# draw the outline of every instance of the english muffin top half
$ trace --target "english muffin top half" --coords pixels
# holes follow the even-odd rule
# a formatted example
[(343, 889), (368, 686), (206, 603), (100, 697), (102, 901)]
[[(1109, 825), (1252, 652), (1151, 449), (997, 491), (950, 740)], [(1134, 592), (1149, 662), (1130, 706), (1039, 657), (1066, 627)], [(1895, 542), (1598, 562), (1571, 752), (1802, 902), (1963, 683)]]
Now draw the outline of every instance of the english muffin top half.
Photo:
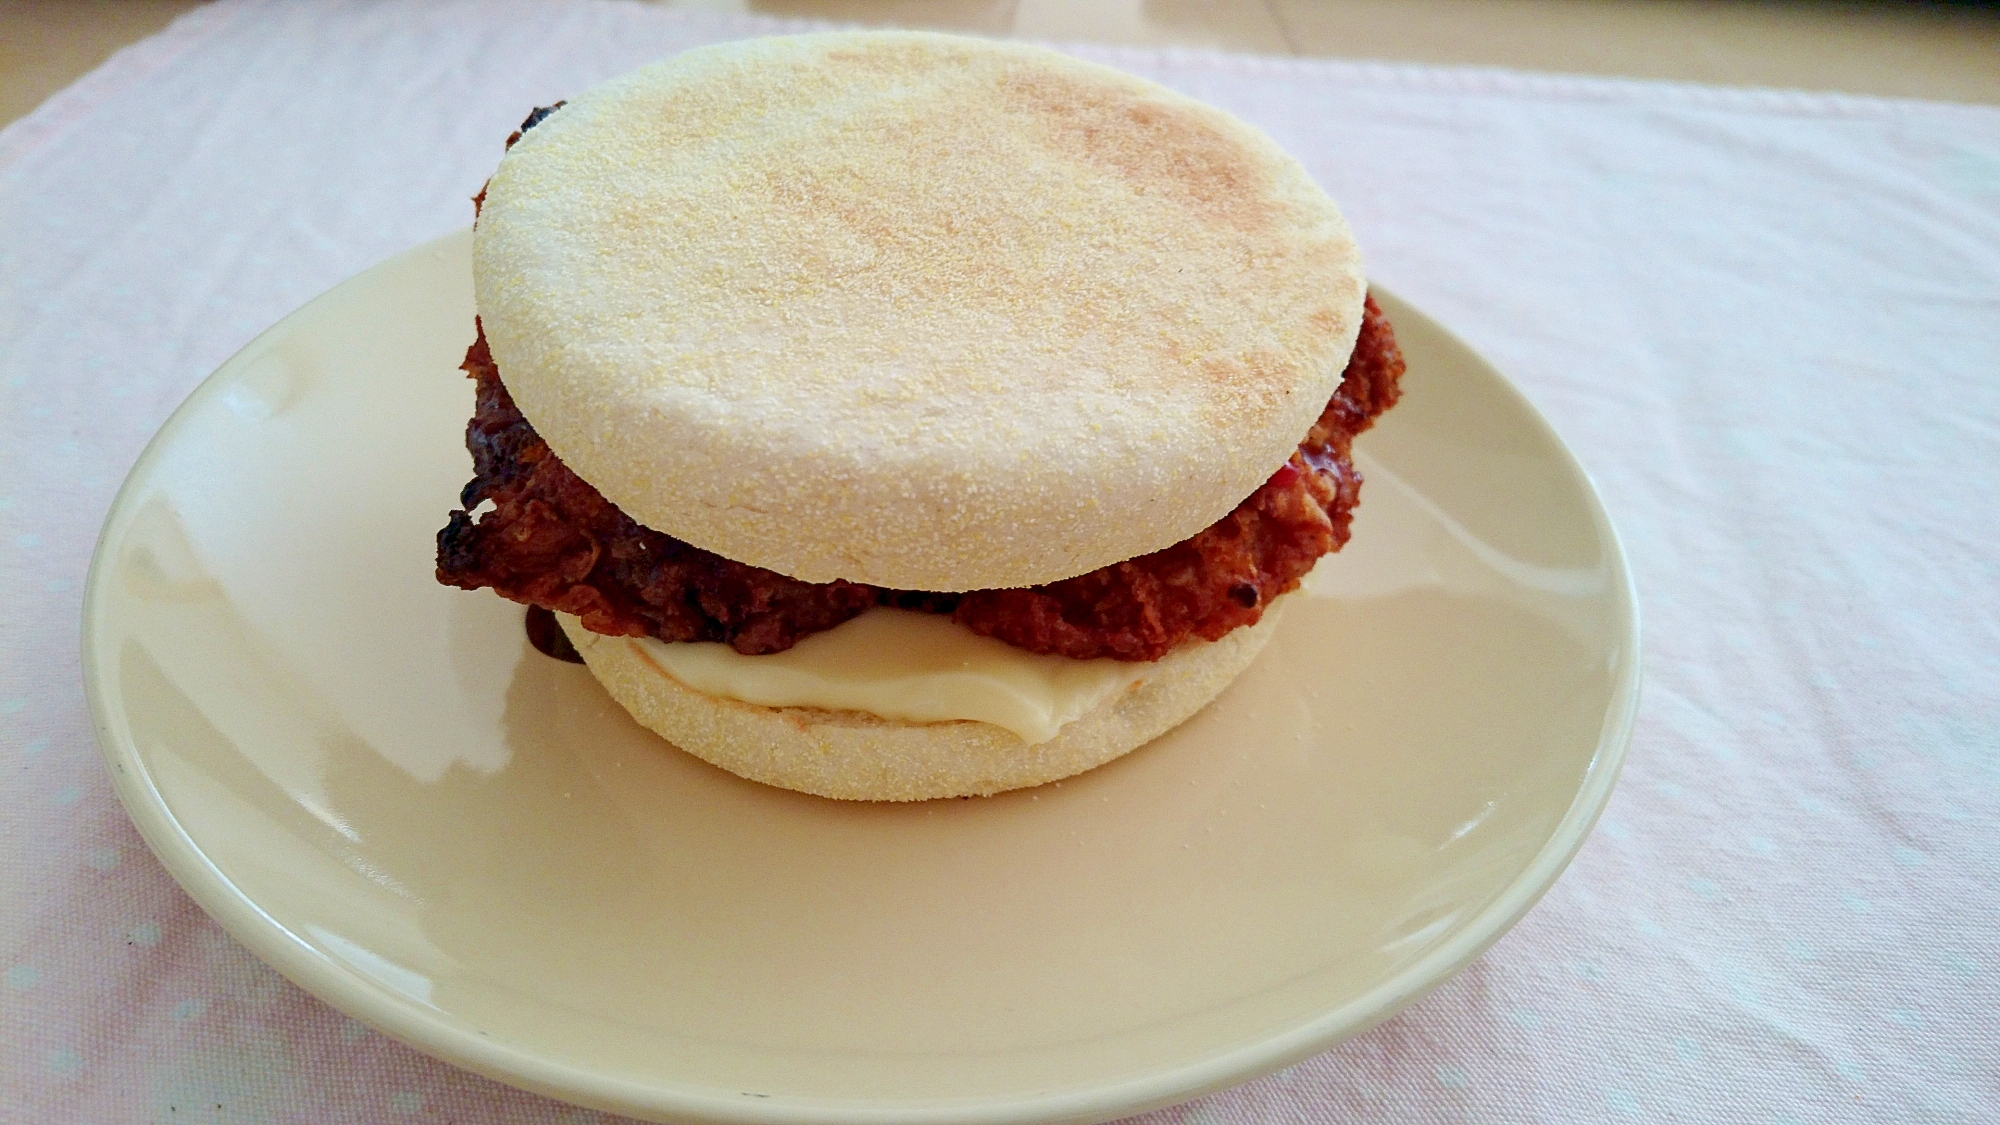
[(1337, 208), (1297, 163), (1255, 128), (1157, 85), (1037, 47), (920, 33), (862, 32), (744, 41), (691, 51), (595, 88), (565, 106), (514, 144), (488, 186), (473, 241), (476, 299), (499, 374), (522, 411), (561, 459), (638, 522), (721, 555), (798, 578), (941, 591), (1025, 586), (1057, 580), (1172, 545), (1227, 514), (1286, 460), (1333, 394), (1357, 333), (1365, 289), (1358, 250)]

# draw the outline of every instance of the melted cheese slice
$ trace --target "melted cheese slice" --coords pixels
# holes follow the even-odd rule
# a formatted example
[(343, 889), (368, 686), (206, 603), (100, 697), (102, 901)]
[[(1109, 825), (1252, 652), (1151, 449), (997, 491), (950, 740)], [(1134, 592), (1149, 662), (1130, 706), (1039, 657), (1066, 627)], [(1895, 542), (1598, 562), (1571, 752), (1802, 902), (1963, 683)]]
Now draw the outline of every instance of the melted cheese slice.
[(651, 638), (625, 638), (662, 672), (698, 691), (759, 705), (857, 711), (910, 722), (979, 721), (1005, 728), (1032, 745), (1050, 740), (1065, 725), (1147, 676), (1152, 664), (1105, 659), (1083, 660), (1031, 653), (992, 638), (979, 636), (941, 615), (877, 607), (834, 628), (807, 637), (783, 653), (748, 657), (721, 643), (664, 643)]

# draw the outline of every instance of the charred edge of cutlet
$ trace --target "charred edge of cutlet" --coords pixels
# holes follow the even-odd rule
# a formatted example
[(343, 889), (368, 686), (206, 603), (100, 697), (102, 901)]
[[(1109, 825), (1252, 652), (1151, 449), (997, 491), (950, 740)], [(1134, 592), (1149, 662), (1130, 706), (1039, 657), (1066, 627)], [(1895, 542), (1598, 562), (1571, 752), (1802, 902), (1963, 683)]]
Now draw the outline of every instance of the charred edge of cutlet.
[[(1294, 588), (1319, 558), (1347, 542), (1361, 479), (1351, 460), (1351, 443), (1397, 400), (1404, 365), (1391, 328), (1371, 296), (1366, 301), (1359, 339), (1337, 391), (1292, 458), (1230, 514), (1182, 543), (1077, 577), (1037, 587), (956, 594), (893, 590), (847, 582), (813, 584), (721, 557), (637, 524), (561, 463), (518, 410), (500, 379), (481, 329), (462, 366), (479, 388), (466, 439), (476, 470), (438, 539), (438, 581), (468, 589), (489, 588), (513, 600), (577, 615), (592, 632), (679, 641), (720, 641), (748, 654), (775, 653), (878, 604), (951, 615), (967, 628), (1028, 650), (1074, 657), (1151, 661), (1192, 637), (1212, 640), (1258, 620), (1271, 601)], [(476, 520), (469, 511), (491, 501), (494, 509)]]
[[(852, 583), (810, 584), (728, 560), (637, 524), (561, 463), (518, 410), (499, 379), (481, 331), (462, 366), (477, 382), (477, 405), (466, 434), (476, 473), (460, 497), (466, 510), (453, 513), (438, 537), (438, 580), (467, 589), (490, 588), (511, 599), (579, 616), (592, 631), (613, 635), (651, 635), (667, 641), (721, 641), (753, 653), (783, 651), (805, 635), (833, 627), (880, 601), (874, 588)], [(469, 511), (490, 501), (494, 509), (475, 520)]]
[[(507, 137), (504, 147), (509, 150), (518, 142), (525, 133), (540, 124), (548, 117), (566, 104), (566, 100), (559, 100), (551, 105), (536, 108), (525, 118), (520, 126)], [(486, 185), (482, 184), (481, 190), (471, 198), (476, 219), (483, 204), (486, 193)]]

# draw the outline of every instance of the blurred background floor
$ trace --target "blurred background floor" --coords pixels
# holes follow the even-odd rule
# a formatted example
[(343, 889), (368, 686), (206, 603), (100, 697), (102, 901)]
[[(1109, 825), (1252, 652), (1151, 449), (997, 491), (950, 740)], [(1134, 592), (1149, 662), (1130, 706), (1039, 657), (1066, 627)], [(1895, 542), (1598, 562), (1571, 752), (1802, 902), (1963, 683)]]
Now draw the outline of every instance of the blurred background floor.
[[(1770, 86), (2000, 104), (2000, 3), (1863, 0), (658, 0), (666, 6), (1009, 35), (1054, 41), (1193, 46), (1259, 53), (1475, 65), (1737, 85)], [(0, 125), (15, 119), (125, 45), (159, 29), (200, 0), (0, 0)]]

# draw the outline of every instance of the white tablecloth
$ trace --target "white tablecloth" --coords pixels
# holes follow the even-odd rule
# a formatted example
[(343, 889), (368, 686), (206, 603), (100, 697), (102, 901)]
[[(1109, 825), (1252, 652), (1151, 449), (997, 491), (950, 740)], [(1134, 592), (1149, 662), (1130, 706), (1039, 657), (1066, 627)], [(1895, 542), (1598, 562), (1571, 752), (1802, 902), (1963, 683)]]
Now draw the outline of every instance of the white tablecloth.
[[(1300, 157), (1346, 208), (1377, 277), (1457, 330), (1527, 389), (1596, 476), (1631, 554), (1646, 613), (1646, 694), (1625, 778), (1598, 830), (1547, 899), (1473, 967), (1397, 1019), (1291, 1070), (1148, 1118), (1151, 1122), (2000, 1121), (2000, 787), (2000, 110), (1795, 94), (1149, 51), (1088, 51), (1250, 118)], [(782, 27), (615, 3), (298, 4), (224, 0), (129, 50), (0, 135), (0, 1087), (0, 1119), (24, 1122), (586, 1121), (593, 1115), (471, 1076), (373, 1034), (290, 986), (220, 933), (149, 856), (112, 795), (83, 710), (76, 649), (81, 580), (98, 525), (126, 468), (177, 401), (252, 334), (358, 268), (468, 222), (472, 195), (525, 110), (682, 47)]]

